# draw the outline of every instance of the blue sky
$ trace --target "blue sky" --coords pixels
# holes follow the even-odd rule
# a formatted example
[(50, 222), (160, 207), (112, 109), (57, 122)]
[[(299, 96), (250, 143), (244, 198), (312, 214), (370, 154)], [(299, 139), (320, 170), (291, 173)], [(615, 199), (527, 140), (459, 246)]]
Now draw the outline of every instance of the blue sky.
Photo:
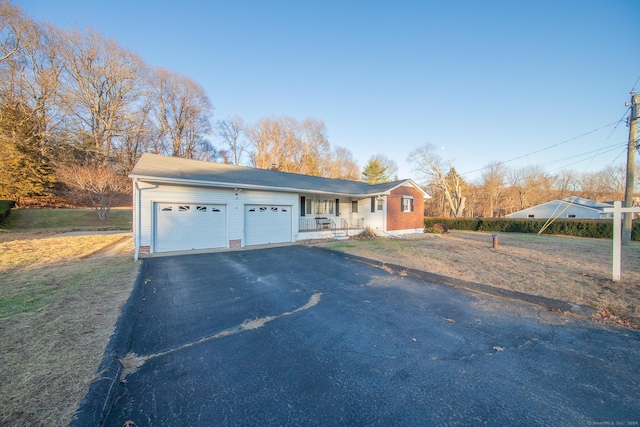
[[(624, 118), (629, 94), (640, 75), (638, 40), (640, 4), (637, 0), (441, 1), (242, 1), (44, 0), (20, 0), (16, 2), (30, 17), (55, 23), (59, 28), (91, 27), (139, 54), (148, 63), (185, 74), (203, 86), (215, 107), (214, 121), (236, 115), (251, 123), (266, 116), (314, 117), (325, 121), (331, 145), (349, 148), (362, 169), (372, 154), (384, 154), (398, 162), (400, 178), (421, 178), (405, 160), (412, 150), (428, 142), (438, 147), (441, 157), (450, 161), (469, 181), (479, 177), (478, 170), (492, 161), (505, 161), (540, 151), (507, 164), (515, 168), (538, 164), (553, 172), (565, 167), (581, 172), (597, 170), (607, 165), (625, 163), (624, 144), (629, 134), (625, 122), (568, 142), (563, 142)], [(584, 154), (616, 145), (609, 152), (595, 157)]]

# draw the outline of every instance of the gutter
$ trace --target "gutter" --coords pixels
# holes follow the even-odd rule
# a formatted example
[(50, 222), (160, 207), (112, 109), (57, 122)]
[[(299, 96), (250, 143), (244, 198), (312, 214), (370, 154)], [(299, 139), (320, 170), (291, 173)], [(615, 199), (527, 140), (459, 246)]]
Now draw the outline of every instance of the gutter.
[(316, 194), (339, 195), (346, 197), (360, 197), (365, 198), (380, 194), (389, 195), (391, 190), (383, 191), (373, 191), (370, 193), (347, 193), (327, 191), (320, 190), (289, 187), (277, 187), (251, 184), (208, 181), (186, 179), (166, 178), (161, 178), (149, 176), (129, 175), (136, 182), (141, 181), (165, 184), (176, 184), (203, 187), (216, 187), (232, 189), (236, 188), (266, 191), (276, 191), (294, 193), (311, 193)]

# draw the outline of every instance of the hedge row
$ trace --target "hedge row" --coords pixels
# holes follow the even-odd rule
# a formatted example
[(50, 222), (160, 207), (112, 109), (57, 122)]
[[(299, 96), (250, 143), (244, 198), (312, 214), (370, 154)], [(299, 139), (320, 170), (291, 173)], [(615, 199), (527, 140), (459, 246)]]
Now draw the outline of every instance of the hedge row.
[[(547, 221), (546, 219), (524, 219), (490, 218), (485, 219), (469, 218), (428, 218), (424, 220), (425, 228), (432, 227), (436, 224), (445, 224), (449, 229), (462, 230), (504, 232), (533, 233), (538, 233)], [(613, 233), (613, 221), (609, 219), (598, 220), (594, 219), (558, 219), (545, 229), (544, 234), (549, 234), (597, 238), (611, 238)], [(632, 231), (632, 240), (640, 241), (640, 220), (634, 220)]]
[(15, 207), (15, 202), (10, 200), (0, 200), (0, 223), (2, 223), (6, 217), (10, 214), (11, 208)]

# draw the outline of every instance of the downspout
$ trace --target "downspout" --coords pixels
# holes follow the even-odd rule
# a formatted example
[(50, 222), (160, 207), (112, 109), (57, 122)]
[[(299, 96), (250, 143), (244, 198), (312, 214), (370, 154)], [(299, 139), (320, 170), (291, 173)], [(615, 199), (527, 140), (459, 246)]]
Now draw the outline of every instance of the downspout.
[(387, 215), (388, 201), (386, 197), (379, 196), (383, 201), (383, 233), (387, 234)]
[(140, 223), (140, 215), (139, 213), (141, 200), (141, 196), (138, 182), (138, 178), (134, 178), (134, 217), (137, 219), (134, 222), (134, 245), (135, 249), (134, 256), (134, 261), (138, 261), (139, 255), (140, 231), (141, 224)]

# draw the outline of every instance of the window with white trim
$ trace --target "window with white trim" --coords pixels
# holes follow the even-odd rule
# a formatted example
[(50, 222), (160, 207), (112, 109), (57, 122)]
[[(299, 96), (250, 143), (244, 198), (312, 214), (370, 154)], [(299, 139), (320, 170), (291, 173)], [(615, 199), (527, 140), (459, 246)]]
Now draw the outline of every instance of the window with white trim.
[(412, 196), (403, 196), (402, 199), (402, 212), (413, 212), (414, 210), (414, 200)]
[(334, 214), (335, 210), (335, 200), (317, 199), (306, 198), (305, 203), (306, 204), (305, 211), (306, 215), (314, 215), (323, 214), (325, 215), (330, 214)]

